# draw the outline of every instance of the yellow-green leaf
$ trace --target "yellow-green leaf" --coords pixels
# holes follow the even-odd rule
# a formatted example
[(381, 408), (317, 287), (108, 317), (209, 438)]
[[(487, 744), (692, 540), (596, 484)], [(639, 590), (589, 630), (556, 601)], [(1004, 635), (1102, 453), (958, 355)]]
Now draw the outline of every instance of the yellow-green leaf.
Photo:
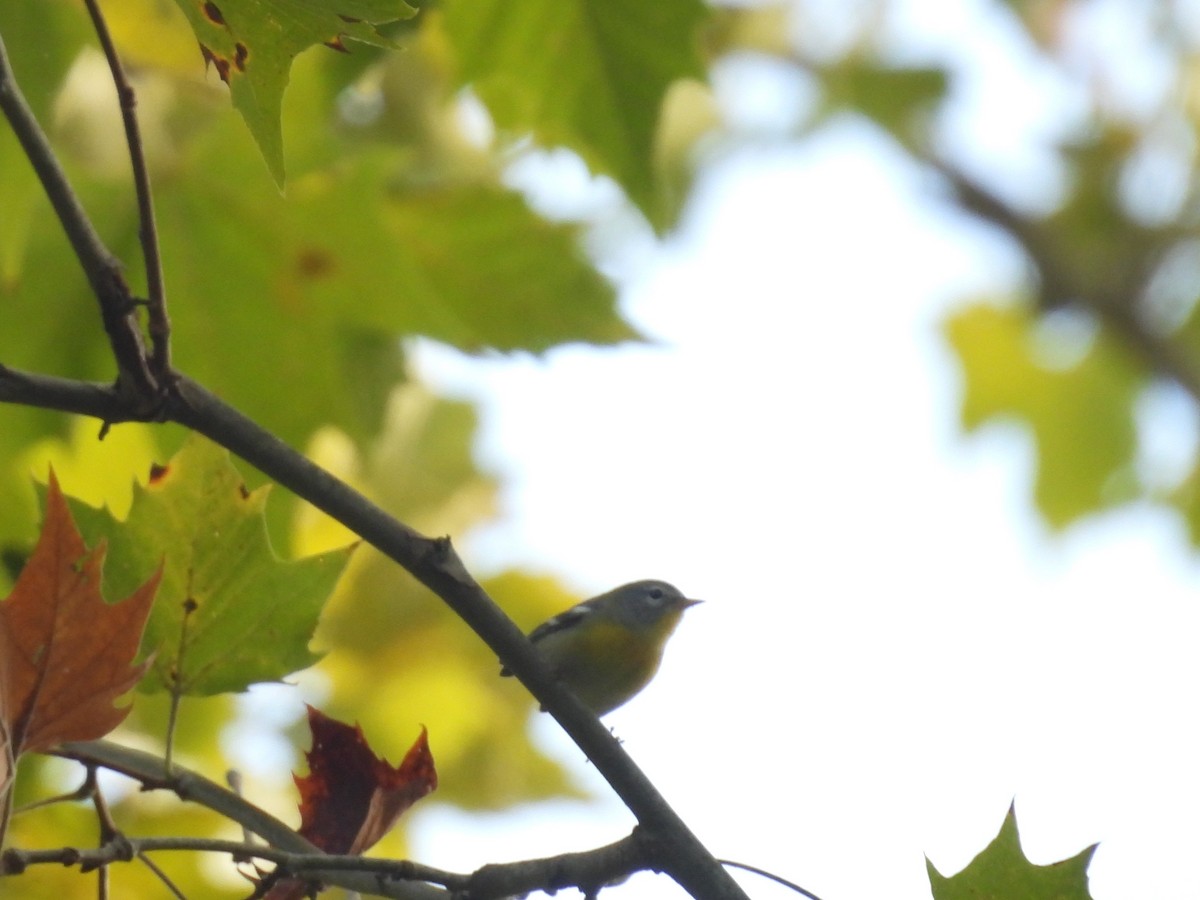
[(107, 539), (109, 550), (103, 581), (110, 597), (128, 593), (127, 585), (162, 561), (164, 567), (161, 587), (146, 630), (143, 648), (156, 651), (154, 666), (138, 688), (147, 692), (175, 687), (182, 694), (205, 695), (245, 689), (251, 683), (277, 680), (318, 660), (307, 648), (319, 615), (347, 560), (349, 550), (340, 550), (296, 561), (279, 561), (268, 543), (263, 513), (268, 488), (248, 491), (225, 450), (195, 436), (143, 486), (136, 486), (128, 519), (121, 523), (108, 512), (76, 502), (71, 508), (88, 543)]
[(962, 410), (963, 426), (970, 432), (997, 418), (1014, 418), (1031, 428), (1037, 454), (1036, 498), (1039, 508), (1052, 526), (1063, 527), (1076, 518), (1125, 499), (1118, 476), (1132, 463), (1135, 450), (1135, 430), (1131, 402), (1144, 380), (1124, 351), (1101, 330), (1073, 364), (1054, 367), (1038, 360), (1034, 348), (1038, 321), (1021, 308), (978, 304), (954, 314), (945, 325), (947, 335), (963, 366), (965, 383)]
[(1091, 900), (1087, 879), (1087, 870), (1097, 845), (1092, 845), (1070, 859), (1047, 865), (1035, 865), (1027, 859), (1021, 848), (1014, 808), (1011, 807), (996, 838), (958, 874), (948, 878), (940, 874), (927, 858), (927, 870), (935, 900), (1069, 900)]
[(698, 28), (710, 13), (699, 0), (608, 0), (532, 0), (517, 4), (496, 0), (452, 0), (444, 5), (446, 29), (457, 54), (463, 79), (473, 85), (501, 127), (518, 134), (532, 133), (545, 146), (565, 146), (580, 154), (596, 172), (612, 176), (652, 222), (657, 220), (653, 151), (663, 100), (669, 86), (678, 78), (704, 78), (698, 47)]

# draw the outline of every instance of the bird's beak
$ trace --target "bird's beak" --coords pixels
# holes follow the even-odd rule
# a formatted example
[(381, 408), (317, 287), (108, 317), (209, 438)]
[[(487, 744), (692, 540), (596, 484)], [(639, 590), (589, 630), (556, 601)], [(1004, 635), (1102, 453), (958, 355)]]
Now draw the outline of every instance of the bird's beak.
[(685, 609), (697, 605), (702, 604), (704, 601), (696, 599), (684, 599), (681, 604), (681, 608)]

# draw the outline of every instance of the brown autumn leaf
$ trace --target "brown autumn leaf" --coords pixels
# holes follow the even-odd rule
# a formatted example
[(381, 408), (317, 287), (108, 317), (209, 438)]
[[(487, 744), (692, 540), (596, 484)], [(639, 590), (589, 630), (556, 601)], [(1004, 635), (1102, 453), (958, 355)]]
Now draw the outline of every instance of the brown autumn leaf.
[(314, 744), (306, 756), (310, 771), (308, 776), (294, 777), (301, 796), (301, 834), (327, 852), (338, 854), (360, 854), (382, 838), (405, 810), (437, 787), (437, 777), (424, 729), (397, 768), (371, 751), (359, 726), (350, 726), (326, 716), (309, 705), (308, 714)]
[(55, 477), (51, 471), (44, 520), (38, 542), (9, 596), (0, 605), (0, 742), (7, 742), (5, 761), (11, 765), (22, 752), (45, 750), (65, 741), (98, 739), (116, 727), (130, 711), (114, 705), (117, 698), (131, 689), (146, 670), (148, 662), (132, 665), (161, 574), (161, 568), (126, 600), (108, 605), (99, 593), (105, 548), (102, 544), (89, 551), (75, 525)]
[[(306, 777), (293, 776), (300, 793), (301, 825), (298, 832), (327, 853), (357, 855), (366, 851), (390, 830), (402, 813), (437, 787), (437, 776), (424, 728), (398, 767), (394, 767), (371, 750), (359, 725), (351, 726), (328, 717), (312, 706), (307, 707), (313, 743), (306, 755), (310, 771)], [(308, 885), (301, 879), (286, 879), (274, 885), (263, 900), (297, 900), (307, 895)]]

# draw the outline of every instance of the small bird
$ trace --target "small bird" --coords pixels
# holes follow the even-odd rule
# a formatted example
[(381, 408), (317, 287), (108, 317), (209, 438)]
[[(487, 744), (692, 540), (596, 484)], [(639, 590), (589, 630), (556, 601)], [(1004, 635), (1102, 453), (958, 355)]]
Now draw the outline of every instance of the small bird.
[[(687, 598), (675, 587), (662, 581), (646, 580), (627, 584), (576, 605), (540, 624), (528, 636), (559, 679), (568, 687), (599, 717), (622, 705), (643, 689), (658, 671), (666, 641), (677, 627), (684, 610), (702, 601)], [(503, 667), (500, 674), (507, 677), (513, 673)]]

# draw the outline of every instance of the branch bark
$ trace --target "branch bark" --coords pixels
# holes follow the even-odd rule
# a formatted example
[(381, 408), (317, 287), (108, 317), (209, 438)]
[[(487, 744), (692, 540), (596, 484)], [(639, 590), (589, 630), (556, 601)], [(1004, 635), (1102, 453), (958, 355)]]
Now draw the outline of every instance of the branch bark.
[(168, 790), (183, 800), (201, 805), (242, 826), (245, 831), (265, 840), (268, 844), (189, 838), (134, 838), (116, 834), (99, 847), (84, 850), (66, 847), (39, 851), (8, 850), (0, 859), (0, 875), (19, 873), (31, 865), (51, 863), (81, 866), (84, 871), (131, 859), (141, 853), (185, 850), (231, 854), (237, 860), (261, 859), (275, 863), (288, 878), (294, 876), (404, 900), (445, 900), (448, 891), (477, 900), (496, 900), (540, 890), (552, 894), (565, 887), (575, 887), (590, 896), (607, 884), (618, 882), (639, 871), (658, 868), (655, 841), (640, 827), (623, 839), (596, 849), (504, 864), (486, 865), (470, 875), (448, 872), (412, 862), (326, 854), (287, 825), (225, 787), (179, 765), (168, 771), (160, 757), (105, 741), (65, 743), (55, 754), (85, 764), (91, 771), (100, 766), (134, 779), (146, 790)]

